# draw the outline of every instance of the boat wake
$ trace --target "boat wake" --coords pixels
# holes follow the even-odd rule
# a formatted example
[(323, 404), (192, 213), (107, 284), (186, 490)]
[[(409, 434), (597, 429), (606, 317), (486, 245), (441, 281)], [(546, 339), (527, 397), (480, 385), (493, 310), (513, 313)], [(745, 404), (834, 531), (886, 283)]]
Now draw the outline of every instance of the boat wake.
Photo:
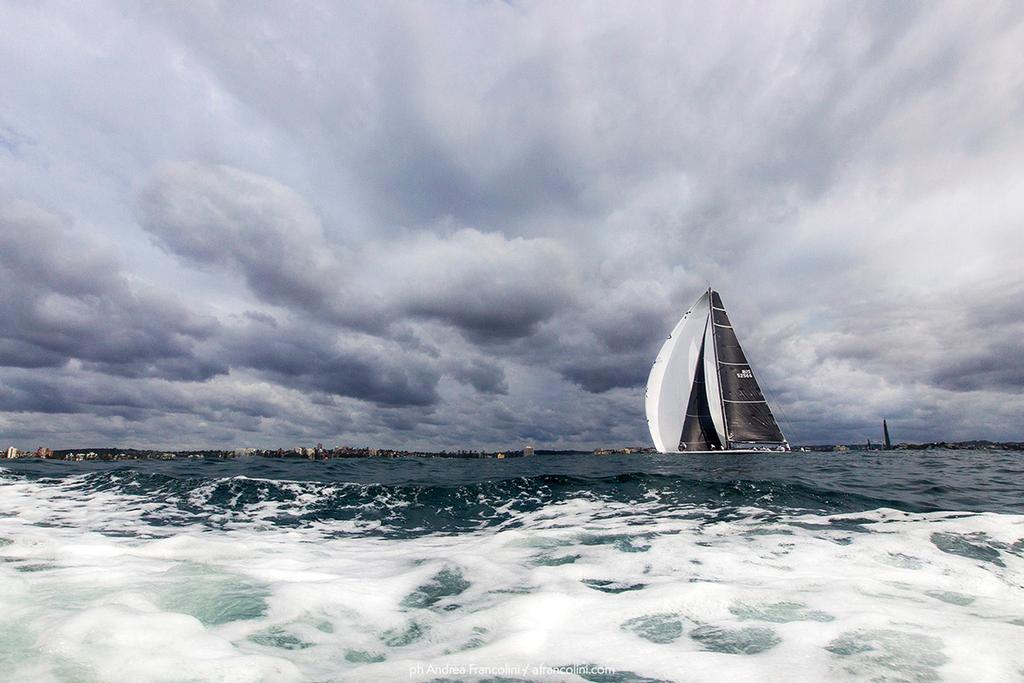
[(541, 474), (463, 483), (306, 481), (248, 476), (191, 476), (124, 466), (56, 477), (0, 471), (0, 669), (16, 680), (151, 681), (239, 681), (550, 680), (576, 681), (869, 680), (1012, 680), (1024, 669), (1024, 658), (1016, 645), (1024, 634), (1024, 515), (1014, 513), (911, 510), (903, 503), (797, 482), (724, 478), (713, 482), (653, 471)]

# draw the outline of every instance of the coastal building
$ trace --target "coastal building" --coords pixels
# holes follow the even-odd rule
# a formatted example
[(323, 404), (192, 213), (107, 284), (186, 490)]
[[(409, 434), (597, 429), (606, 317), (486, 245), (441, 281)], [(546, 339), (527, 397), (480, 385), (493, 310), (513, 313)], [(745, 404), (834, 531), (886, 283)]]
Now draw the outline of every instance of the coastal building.
[(523, 455), (524, 457), (529, 456), (533, 456), (535, 451), (533, 446), (525, 446), (523, 449)]
[(15, 446), (11, 446), (6, 449), (4, 456), (5, 458), (10, 459), (17, 458), (19, 454), (18, 450)]
[(96, 452), (91, 451), (86, 453), (82, 452), (69, 453), (66, 457), (67, 460), (76, 461), (95, 460), (99, 458)]

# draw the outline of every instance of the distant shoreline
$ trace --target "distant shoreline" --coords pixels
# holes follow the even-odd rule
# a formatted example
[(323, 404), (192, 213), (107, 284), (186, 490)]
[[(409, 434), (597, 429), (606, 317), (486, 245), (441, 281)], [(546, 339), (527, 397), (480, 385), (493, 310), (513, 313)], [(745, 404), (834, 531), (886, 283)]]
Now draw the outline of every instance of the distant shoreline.
[[(33, 451), (23, 451), (12, 448), (0, 453), (0, 460), (28, 459), (73, 461), (169, 460), (182, 459), (235, 459), (255, 456), (270, 458), (314, 460), (365, 458), (408, 458), (507, 459), (527, 457), (565, 455), (569, 454), (602, 456), (615, 455), (654, 454), (654, 448), (635, 446), (586, 450), (532, 449), (495, 451), (412, 451), (345, 446), (330, 449), (319, 446), (314, 448), (270, 449), (240, 448), (236, 449), (195, 449), (172, 451), (156, 449), (138, 449), (110, 447), (96, 448), (78, 448), (53, 450), (42, 447)], [(911, 451), (931, 449), (964, 450), (997, 450), (1024, 451), (1024, 442), (996, 442), (984, 440), (954, 442), (900, 443), (887, 450), (880, 444), (826, 444), (795, 446), (792, 452), (826, 452)]]

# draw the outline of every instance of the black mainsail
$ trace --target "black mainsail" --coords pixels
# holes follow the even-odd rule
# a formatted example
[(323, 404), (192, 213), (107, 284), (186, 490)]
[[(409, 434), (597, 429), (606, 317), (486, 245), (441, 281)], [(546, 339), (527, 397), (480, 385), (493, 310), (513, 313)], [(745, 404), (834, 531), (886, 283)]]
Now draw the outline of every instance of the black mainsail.
[(711, 290), (711, 321), (713, 326), (722, 403), (728, 444), (738, 443), (783, 445), (785, 440), (753, 373), (731, 324), (718, 293)]
[(705, 450), (788, 449), (788, 445), (761, 390), (736, 335), (718, 292), (709, 288), (678, 324), (663, 346), (652, 369), (647, 388), (646, 407), (649, 427), (656, 447), (660, 452)]

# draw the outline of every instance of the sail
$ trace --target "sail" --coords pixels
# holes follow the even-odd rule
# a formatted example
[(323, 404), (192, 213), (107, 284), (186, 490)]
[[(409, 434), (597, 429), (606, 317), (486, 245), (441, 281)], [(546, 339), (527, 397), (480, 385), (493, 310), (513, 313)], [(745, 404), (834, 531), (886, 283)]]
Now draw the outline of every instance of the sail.
[(737, 338), (717, 292), (708, 289), (677, 324), (659, 352), (649, 376), (646, 397), (647, 422), (656, 448), (659, 452), (716, 450), (756, 446), (786, 446), (786, 442), (763, 395)]
[(705, 336), (702, 340), (695, 368), (695, 373), (678, 446), (678, 450), (721, 450), (722, 446), (712, 415), (712, 409), (709, 402), (705, 370), (705, 357), (706, 351)]
[(682, 438), (683, 426), (690, 399), (710, 314), (710, 292), (705, 292), (677, 324), (662, 347), (652, 367), (648, 380), (645, 404), (648, 426), (656, 449), (660, 452), (677, 451)]
[(711, 292), (711, 323), (714, 327), (715, 348), (721, 397), (726, 427), (726, 448), (737, 442), (744, 443), (785, 444), (785, 439), (765, 399), (733, 329), (718, 292)]

